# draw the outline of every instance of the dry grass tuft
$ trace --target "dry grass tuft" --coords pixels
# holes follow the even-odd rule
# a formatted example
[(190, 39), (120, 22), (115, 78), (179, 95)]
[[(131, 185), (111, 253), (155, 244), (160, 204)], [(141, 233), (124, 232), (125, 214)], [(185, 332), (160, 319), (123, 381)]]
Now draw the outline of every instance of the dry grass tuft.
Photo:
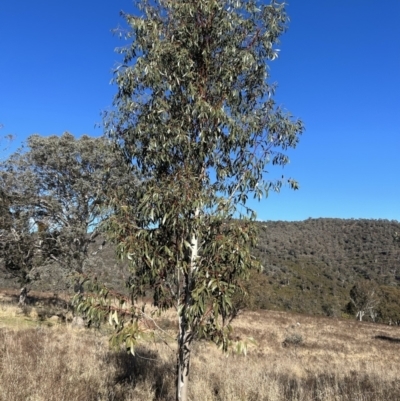
[(63, 326), (51, 328), (46, 327), (16, 331), (4, 329), (0, 329), (0, 401), (55, 401), (66, 400), (70, 401), (129, 400), (145, 400), (164, 397), (168, 392), (172, 392), (173, 374), (164, 375), (171, 367), (166, 365), (152, 350), (140, 348), (136, 357), (124, 352), (117, 352), (109, 350), (107, 338), (95, 332), (82, 329), (78, 330)]
[[(252, 336), (258, 345), (249, 345), (249, 353), (247, 357), (237, 355), (223, 356), (214, 346), (200, 341), (194, 346), (189, 399), (206, 401), (400, 401), (400, 381), (397, 376), (400, 369), (400, 328), (352, 321), (294, 315), (285, 312), (244, 312), (235, 322), (235, 336), (243, 340)], [(174, 353), (168, 345), (161, 342), (148, 342), (138, 349), (136, 356), (110, 350), (106, 336), (99, 331), (76, 329), (64, 324), (58, 324), (51, 327), (36, 322), (36, 328), (29, 328), (4, 324), (3, 317), (18, 320), (22, 317), (34, 323), (34, 318), (21, 315), (15, 307), (0, 305), (0, 358), (0, 401), (14, 401), (91, 400), (102, 401), (161, 400), (174, 401)], [(172, 313), (157, 322), (165, 330), (175, 330)]]

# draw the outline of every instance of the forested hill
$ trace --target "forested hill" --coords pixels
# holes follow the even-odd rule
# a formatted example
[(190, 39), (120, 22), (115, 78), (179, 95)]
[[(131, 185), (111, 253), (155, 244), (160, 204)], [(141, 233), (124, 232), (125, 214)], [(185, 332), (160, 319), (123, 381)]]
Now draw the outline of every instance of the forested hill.
[(400, 278), (400, 245), (394, 241), (395, 232), (400, 233), (400, 223), (396, 221), (380, 220), (349, 220), (320, 218), (322, 219), (310, 219), (300, 222), (264, 222), (260, 223), (259, 243), (257, 248), (258, 254), (262, 259), (267, 271), (273, 274), (285, 271), (281, 268), (293, 262), (302, 267), (310, 265), (318, 266), (321, 273), (339, 282), (352, 281), (361, 277), (377, 280), (383, 284), (396, 284)]
[(259, 276), (251, 283), (256, 287), (257, 301), (253, 298), (253, 302), (261, 303), (262, 308), (281, 308), (310, 313), (322, 313), (330, 315), (340, 315), (349, 301), (349, 290), (355, 283), (365, 280), (373, 280), (384, 292), (381, 304), (394, 301), (396, 293), (400, 301), (400, 247), (400, 242), (395, 241), (396, 232), (400, 234), (400, 223), (396, 221), (363, 219), (359, 220), (346, 219), (319, 218), (296, 222), (271, 221), (259, 222), (259, 241), (255, 253), (260, 259), (264, 267), (264, 277)]

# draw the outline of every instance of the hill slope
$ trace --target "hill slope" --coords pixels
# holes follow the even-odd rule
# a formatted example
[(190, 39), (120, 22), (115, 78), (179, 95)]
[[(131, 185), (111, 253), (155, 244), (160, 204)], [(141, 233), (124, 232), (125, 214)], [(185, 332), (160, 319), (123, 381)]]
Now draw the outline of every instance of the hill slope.
[(297, 222), (259, 222), (259, 241), (254, 253), (261, 260), (264, 267), (264, 278), (257, 277), (258, 281), (262, 280), (262, 286), (265, 297), (257, 297), (264, 300), (261, 307), (293, 310), (299, 312), (333, 315), (339, 315), (349, 301), (349, 290), (357, 281), (372, 280), (383, 290), (382, 298), (393, 298), (397, 293), (400, 297), (400, 244), (394, 241), (394, 232), (400, 232), (400, 223), (396, 221), (380, 220), (352, 220), (320, 218)]
[[(380, 321), (400, 321), (400, 243), (394, 241), (394, 232), (400, 233), (400, 223), (396, 221), (380, 220), (352, 220), (322, 218), (296, 222), (270, 221), (257, 223), (259, 230), (259, 240), (253, 254), (260, 259), (264, 267), (263, 273), (253, 273), (250, 283), (246, 283), (250, 296), (246, 303), (247, 307), (256, 308), (286, 310), (310, 314), (319, 314), (331, 316), (342, 316), (345, 310), (351, 288), (354, 284), (363, 280), (372, 280), (380, 289)], [(96, 274), (99, 280), (115, 288), (122, 289), (129, 274), (126, 268), (116, 260), (113, 246), (106, 244), (100, 253), (90, 257), (86, 269)], [(47, 266), (46, 272), (37, 283), (32, 284), (32, 288), (40, 290), (61, 290), (63, 286), (56, 265)], [(17, 287), (18, 283), (6, 279), (0, 275), (0, 287)], [(92, 250), (97, 249), (102, 240), (98, 239)]]

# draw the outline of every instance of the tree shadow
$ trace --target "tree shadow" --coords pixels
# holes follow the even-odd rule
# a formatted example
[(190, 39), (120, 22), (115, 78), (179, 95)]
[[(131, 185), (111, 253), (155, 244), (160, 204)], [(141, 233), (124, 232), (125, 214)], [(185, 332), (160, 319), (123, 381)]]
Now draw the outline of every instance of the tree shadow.
[(34, 308), (36, 317), (40, 322), (52, 316), (58, 316), (62, 321), (66, 321), (67, 312), (71, 310), (72, 308), (69, 301), (64, 296), (60, 296), (56, 293), (40, 293), (36, 291), (27, 291), (24, 303), (20, 304), (20, 291), (14, 290), (16, 291), (9, 291), (1, 298), (0, 303), (5, 306), (6, 305), (10, 306), (17, 305), (23, 314), (30, 317)]
[(378, 335), (374, 337), (376, 339), (386, 341), (393, 343), (400, 343), (400, 338), (395, 338), (383, 335)]
[(28, 293), (27, 300), (27, 305), (32, 306), (38, 306), (54, 308), (59, 309), (64, 309), (68, 308), (69, 303), (64, 299), (58, 296), (57, 294), (44, 296)]
[[(28, 290), (26, 294), (26, 305), (35, 307), (38, 306), (42, 306), (53, 307), (62, 309), (68, 308), (69, 302), (62, 297), (55, 293), (40, 293), (36, 291), (32, 291)], [(4, 292), (5, 297), (1, 299), (1, 302), (5, 304), (18, 304), (20, 297), (20, 291), (16, 290)]]
[(172, 400), (171, 395), (175, 386), (175, 371), (176, 367), (174, 363), (162, 361), (156, 352), (147, 349), (143, 347), (138, 347), (135, 351), (135, 356), (125, 351), (114, 352), (110, 351), (105, 357), (108, 363), (111, 363), (115, 368), (116, 372), (113, 381), (115, 384), (128, 385), (135, 387), (140, 383), (153, 383), (153, 387), (155, 394), (157, 400)]

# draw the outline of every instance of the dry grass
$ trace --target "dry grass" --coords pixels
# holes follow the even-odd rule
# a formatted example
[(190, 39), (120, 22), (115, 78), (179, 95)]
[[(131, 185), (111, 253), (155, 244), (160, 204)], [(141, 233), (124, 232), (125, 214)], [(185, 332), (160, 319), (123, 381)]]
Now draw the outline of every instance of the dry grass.
[[(200, 358), (201, 362), (195, 370), (196, 377), (192, 379), (198, 386), (208, 371), (212, 371), (202, 385), (204, 390), (214, 381), (213, 394), (203, 399), (216, 400), (267, 400), (271, 401), (296, 400), (324, 400), (328, 401), (349, 400), (400, 400), (400, 383), (398, 374), (400, 366), (400, 328), (348, 321), (293, 315), (281, 312), (264, 312), (249, 312), (235, 322), (236, 330), (243, 339), (247, 336), (254, 336), (259, 347), (252, 347), (250, 354), (247, 358), (236, 356), (222, 362), (212, 350), (203, 353)], [(303, 339), (298, 343), (286, 342), (293, 337)]]
[[(219, 401), (259, 400), (272, 401), (400, 401), (400, 328), (351, 321), (293, 315), (285, 313), (264, 311), (243, 313), (235, 323), (235, 333), (239, 338), (254, 337), (258, 345), (250, 345), (248, 357), (231, 355), (227, 358), (211, 345), (204, 342), (195, 344), (191, 372), (190, 400)], [(109, 350), (106, 336), (99, 332), (83, 329), (79, 330), (63, 324), (48, 327), (37, 323), (35, 328), (6, 326), (4, 318), (20, 319), (16, 309), (9, 305), (0, 306), (0, 367), (0, 400), (14, 401), (89, 400), (106, 401), (155, 400), (174, 400), (174, 354), (168, 346), (160, 342), (146, 343), (138, 351), (136, 356)], [(174, 325), (167, 318), (159, 321), (164, 329), (173, 329)]]

